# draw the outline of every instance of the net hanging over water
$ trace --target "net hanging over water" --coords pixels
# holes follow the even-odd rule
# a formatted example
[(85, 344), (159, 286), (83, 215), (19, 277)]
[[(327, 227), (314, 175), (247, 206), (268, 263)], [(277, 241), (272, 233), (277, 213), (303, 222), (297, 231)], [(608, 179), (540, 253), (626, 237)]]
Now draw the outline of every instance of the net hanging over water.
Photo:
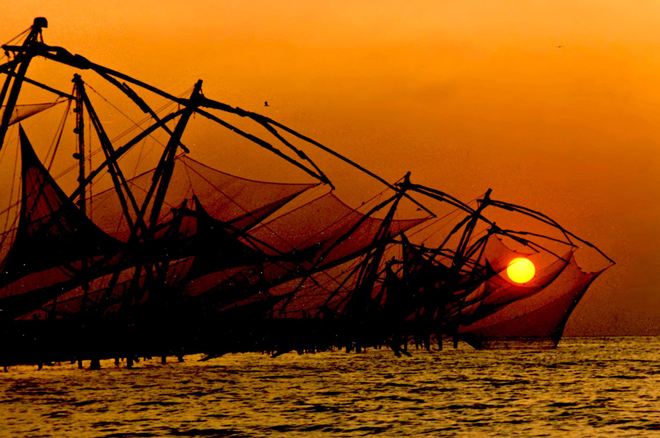
[[(38, 356), (53, 358), (133, 357), (138, 353), (156, 354), (206, 352), (210, 357), (232, 351), (313, 351), (337, 347), (357, 350), (372, 345), (388, 345), (399, 356), (412, 339), (429, 347), (431, 336), (440, 344), (445, 335), (483, 349), (520, 340), (556, 346), (568, 317), (590, 285), (604, 270), (585, 274), (572, 255), (582, 245), (614, 264), (603, 252), (536, 210), (491, 199), (491, 189), (469, 205), (436, 189), (412, 183), (409, 173), (394, 185), (332, 149), (272, 119), (205, 97), (200, 79), (188, 97), (177, 97), (153, 86), (43, 42), (44, 19), (37, 19), (20, 46), (6, 46), (14, 58), (0, 67), (0, 74), (8, 74), (1, 95), (0, 148), (10, 128), (19, 130), (21, 165), (20, 202), (4, 210), (7, 216), (19, 206), (17, 222), (4, 232), (0, 279), (0, 329), (7, 340), (0, 362), (20, 360), (25, 339), (44, 340)], [(222, 133), (253, 144), (312, 178), (312, 183), (277, 183), (243, 178), (215, 169), (190, 157), (182, 139), (193, 116), (222, 128)], [(66, 164), (69, 170), (78, 167), (77, 188), (68, 196), (38, 158), (19, 122), (66, 101), (74, 108), (74, 138), (66, 138), (68, 110), (54, 133), (52, 165), (61, 140), (74, 143), (76, 165)], [(353, 209), (333, 194), (330, 179), (313, 160), (308, 148), (328, 154), (388, 187), (375, 202)], [(73, 95), (57, 91), (70, 83), (47, 84), (24, 77), (30, 60), (39, 56), (75, 70)], [(133, 147), (159, 135), (169, 137), (156, 167), (135, 176), (120, 159)], [(118, 121), (96, 110), (81, 74), (94, 76), (131, 106), (127, 111), (98, 94), (130, 121), (122, 132)], [(546, 230), (518, 231), (502, 229), (485, 215), (493, 207), (520, 216)], [(59, 96), (54, 103), (29, 103), (19, 99), (23, 81)], [(539, 265), (531, 277), (517, 283), (506, 276), (508, 266), (518, 257)], [(441, 243), (427, 246), (413, 230), (423, 222), (438, 237)], [(400, 207), (409, 202), (421, 213), (402, 219)], [(114, 122), (120, 134), (112, 141), (104, 126)], [(103, 151), (103, 164), (91, 157)], [(165, 100), (156, 111), (149, 104)], [(215, 145), (221, 136), (203, 140)], [(44, 136), (47, 124), (35, 128)], [(141, 152), (134, 169), (143, 164)], [(112, 180), (110, 188), (95, 190)], [(430, 209), (420, 198), (435, 204)], [(127, 113), (139, 115), (137, 123)]]

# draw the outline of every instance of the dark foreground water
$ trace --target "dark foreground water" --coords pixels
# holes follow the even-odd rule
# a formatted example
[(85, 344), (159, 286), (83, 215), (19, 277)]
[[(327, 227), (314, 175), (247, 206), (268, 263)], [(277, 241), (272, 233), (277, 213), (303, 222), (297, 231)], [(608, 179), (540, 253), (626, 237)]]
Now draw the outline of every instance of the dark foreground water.
[(37, 370), (33, 367), (15, 367), (0, 376), (0, 436), (106, 437), (215, 436), (447, 436), (470, 437), (495, 436), (548, 436), (579, 437), (660, 436), (660, 338), (564, 339), (556, 351), (476, 351), (465, 345), (440, 352), (412, 351), (413, 358), (396, 358), (389, 350), (369, 350), (366, 354), (326, 353), (299, 356), (293, 352), (274, 359), (260, 354), (236, 354), (199, 363), (199, 357), (187, 357), (185, 362), (160, 365), (158, 360), (140, 362), (134, 370), (116, 368), (111, 361), (104, 361), (102, 371), (79, 370), (69, 363)]

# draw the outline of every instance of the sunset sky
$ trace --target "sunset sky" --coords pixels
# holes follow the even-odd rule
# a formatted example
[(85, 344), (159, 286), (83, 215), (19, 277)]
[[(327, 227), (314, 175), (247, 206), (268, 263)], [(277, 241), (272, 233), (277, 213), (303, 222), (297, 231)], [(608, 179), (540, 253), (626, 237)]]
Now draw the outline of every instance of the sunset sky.
[[(543, 211), (570, 230), (596, 244), (618, 263), (596, 281), (571, 317), (565, 335), (660, 335), (660, 66), (659, 2), (650, 1), (347, 1), (343, 2), (146, 0), (89, 2), (17, 0), (3, 6), (0, 39), (3, 43), (31, 25), (37, 15), (49, 19), (44, 40), (178, 95), (203, 78), (205, 95), (237, 107), (263, 113), (327, 145), (393, 182), (410, 170), (413, 181), (435, 187), (467, 201), (493, 188), (493, 197)], [(338, 187), (337, 195), (352, 199), (366, 198), (383, 188), (379, 183), (364, 178), (356, 180), (353, 172), (319, 152), (309, 151)]]

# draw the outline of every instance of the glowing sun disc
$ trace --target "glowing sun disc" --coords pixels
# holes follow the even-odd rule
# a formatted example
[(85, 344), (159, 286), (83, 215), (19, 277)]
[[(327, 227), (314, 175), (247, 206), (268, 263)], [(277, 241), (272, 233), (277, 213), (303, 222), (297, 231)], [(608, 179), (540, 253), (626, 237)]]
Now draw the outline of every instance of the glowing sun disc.
[(526, 283), (534, 277), (535, 273), (535, 267), (533, 263), (529, 260), (525, 258), (516, 258), (510, 262), (507, 268), (507, 274), (512, 281), (518, 283)]

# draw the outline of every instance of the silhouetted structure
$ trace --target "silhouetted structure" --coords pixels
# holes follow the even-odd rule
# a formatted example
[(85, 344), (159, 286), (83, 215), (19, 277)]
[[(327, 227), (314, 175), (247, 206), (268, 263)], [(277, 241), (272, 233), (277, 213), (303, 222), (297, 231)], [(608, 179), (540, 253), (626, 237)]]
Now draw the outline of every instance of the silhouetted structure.
[[(407, 341), (414, 339), (429, 347), (431, 337), (454, 336), (481, 348), (528, 340), (542, 346), (556, 346), (570, 313), (593, 280), (602, 272), (583, 273), (572, 256), (578, 242), (596, 249), (537, 211), (491, 199), (489, 190), (474, 208), (441, 191), (412, 183), (408, 175), (394, 185), (317, 142), (269, 118), (207, 98), (198, 80), (188, 98), (176, 97), (150, 85), (43, 42), (42, 32), (47, 20), (38, 17), (21, 44), (2, 46), (12, 56), (0, 69), (7, 76), (0, 94), (4, 106), (0, 135), (4, 149), (13, 146), (4, 140), (11, 128), (20, 142), (20, 195), (4, 210), (3, 255), (0, 282), (1, 365), (89, 359), (96, 369), (103, 358), (125, 358), (129, 368), (138, 356), (178, 356), (201, 351), (212, 357), (235, 351), (310, 352), (338, 347), (361, 352), (366, 346), (387, 345), (398, 355), (407, 353)], [(311, 183), (276, 183), (246, 179), (216, 170), (187, 156), (189, 151), (183, 142), (194, 115), (271, 152), (318, 181)], [(295, 142), (326, 151), (387, 185), (381, 197), (365, 203), (358, 212), (334, 196), (330, 180)], [(98, 75), (146, 118), (123, 132), (110, 134), (85, 81), (79, 73)], [(18, 122), (67, 102), (64, 118), (54, 131), (55, 147), (47, 166), (38, 159), (27, 132)], [(71, 108), (74, 115), (74, 167), (78, 172), (75, 188), (66, 193), (50, 172)], [(428, 247), (411, 241), (413, 227), (436, 225), (440, 219), (411, 195), (419, 195), (455, 210), (457, 220), (438, 245)], [(44, 58), (75, 69), (71, 94), (25, 76), (29, 65), (34, 58)], [(560, 238), (502, 229), (482, 214), (487, 206), (518, 213), (559, 232)], [(515, 284), (501, 274), (514, 256), (541, 253), (553, 259), (527, 284)], [(155, 167), (134, 173), (143, 156), (129, 166), (120, 166), (121, 159), (159, 133), (168, 136)], [(25, 83), (57, 96), (55, 103), (18, 104)], [(232, 118), (265, 129), (271, 136), (267, 141), (228, 121)], [(397, 213), (402, 202), (416, 203), (418, 217), (400, 220)], [(146, 102), (158, 98), (167, 102), (159, 111)], [(522, 253), (505, 247), (503, 238), (526, 250)], [(567, 248), (558, 256), (544, 242)], [(45, 132), (42, 124), (32, 128)], [(95, 189), (105, 181), (106, 189)]]

